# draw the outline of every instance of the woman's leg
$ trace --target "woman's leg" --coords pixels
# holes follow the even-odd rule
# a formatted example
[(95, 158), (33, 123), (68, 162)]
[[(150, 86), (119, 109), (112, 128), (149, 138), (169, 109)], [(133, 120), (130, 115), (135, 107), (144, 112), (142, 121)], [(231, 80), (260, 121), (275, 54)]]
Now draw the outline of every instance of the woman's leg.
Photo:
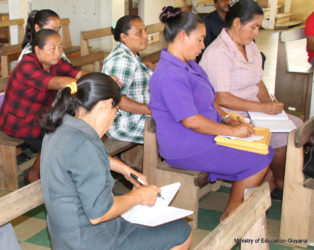
[(191, 233), (189, 237), (183, 244), (176, 246), (170, 249), (173, 250), (188, 250), (192, 242), (192, 234), (193, 234), (191, 230)]
[(37, 157), (34, 162), (28, 173), (26, 177), (26, 180), (30, 183), (31, 183), (39, 179), (40, 179), (40, 152), (39, 150)]
[(263, 179), (269, 168), (269, 166), (268, 166), (256, 174), (239, 181), (234, 181), (233, 185), (232, 186), (231, 192), (227, 206), (220, 219), (221, 221), (225, 219), (227, 217), (243, 202), (244, 198), (244, 191), (246, 188), (259, 186)]
[(282, 190), (283, 189), (284, 177), (285, 167), (286, 157), (286, 153), (287, 147), (282, 147), (274, 149), (275, 154), (272, 162), (270, 166), (272, 170), (275, 180), (276, 187)]

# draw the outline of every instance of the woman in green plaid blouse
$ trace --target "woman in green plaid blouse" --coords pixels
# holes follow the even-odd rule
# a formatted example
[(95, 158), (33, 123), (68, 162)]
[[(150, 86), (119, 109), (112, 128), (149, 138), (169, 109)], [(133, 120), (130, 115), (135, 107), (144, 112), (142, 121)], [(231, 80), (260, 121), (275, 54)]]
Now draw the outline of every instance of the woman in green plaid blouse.
[(152, 74), (152, 70), (145, 65), (139, 56), (139, 52), (144, 50), (147, 48), (148, 38), (143, 21), (137, 16), (124, 16), (118, 20), (115, 28), (112, 28), (113, 35), (118, 44), (104, 61), (102, 72), (110, 75), (117, 76), (120, 80), (122, 82), (121, 89), (122, 98), (119, 106), (121, 110), (121, 116), (117, 117), (107, 134), (110, 138), (123, 141), (128, 141), (143, 144), (144, 130), (144, 125), (145, 119), (152, 113), (148, 107), (149, 100), (149, 79)]

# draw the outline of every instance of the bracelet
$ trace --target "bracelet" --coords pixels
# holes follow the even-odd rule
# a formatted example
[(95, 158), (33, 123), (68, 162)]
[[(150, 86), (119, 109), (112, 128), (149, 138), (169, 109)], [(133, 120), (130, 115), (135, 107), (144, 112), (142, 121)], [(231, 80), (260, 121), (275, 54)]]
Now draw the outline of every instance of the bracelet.
[(226, 114), (222, 119), (222, 123), (225, 123), (225, 120), (230, 117), (233, 117), (229, 114)]

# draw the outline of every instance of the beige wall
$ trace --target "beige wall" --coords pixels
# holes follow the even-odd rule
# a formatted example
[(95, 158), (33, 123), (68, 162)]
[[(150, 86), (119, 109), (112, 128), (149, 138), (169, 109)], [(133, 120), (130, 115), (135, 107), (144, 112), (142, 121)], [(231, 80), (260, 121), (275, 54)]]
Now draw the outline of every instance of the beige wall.
[(293, 13), (292, 19), (297, 20), (301, 20), (305, 21), (306, 18), (313, 12), (314, 8), (314, 0), (292, 0), (291, 8), (291, 12)]

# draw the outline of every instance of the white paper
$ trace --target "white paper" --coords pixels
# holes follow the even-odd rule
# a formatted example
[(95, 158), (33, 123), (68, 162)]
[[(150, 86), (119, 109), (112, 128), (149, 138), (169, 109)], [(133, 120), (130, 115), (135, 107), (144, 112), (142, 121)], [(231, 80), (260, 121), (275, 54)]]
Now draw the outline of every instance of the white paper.
[(252, 121), (253, 125), (257, 127), (268, 128), (269, 128), (271, 132), (289, 132), (295, 129), (296, 129), (296, 127), (294, 123), (290, 120), (276, 120), (272, 121), (266, 120), (254, 120), (256, 121)]
[(264, 138), (264, 136), (252, 136), (241, 138), (242, 137), (227, 136), (222, 136), (228, 139), (234, 140), (235, 139), (249, 142), (256, 141), (260, 140)]
[(279, 114), (275, 115), (271, 115), (263, 113), (257, 112), (248, 112), (250, 116), (252, 124), (256, 127), (269, 128), (271, 132), (289, 132), (296, 128), (296, 127), (293, 122), (289, 119), (285, 111), (283, 111)]
[(137, 205), (133, 207), (121, 215), (124, 219), (132, 223), (139, 224), (152, 227), (156, 226), (172, 221), (191, 215), (193, 211), (177, 208), (169, 206), (169, 205), (180, 187), (181, 184), (179, 182), (161, 187), (161, 195), (164, 199), (164, 200), (158, 197), (156, 201), (155, 205), (150, 207), (145, 205)]
[(248, 112), (249, 116), (250, 116), (251, 120), (289, 120), (289, 119), (285, 111), (282, 111), (281, 113), (274, 115), (272, 115), (260, 112)]

